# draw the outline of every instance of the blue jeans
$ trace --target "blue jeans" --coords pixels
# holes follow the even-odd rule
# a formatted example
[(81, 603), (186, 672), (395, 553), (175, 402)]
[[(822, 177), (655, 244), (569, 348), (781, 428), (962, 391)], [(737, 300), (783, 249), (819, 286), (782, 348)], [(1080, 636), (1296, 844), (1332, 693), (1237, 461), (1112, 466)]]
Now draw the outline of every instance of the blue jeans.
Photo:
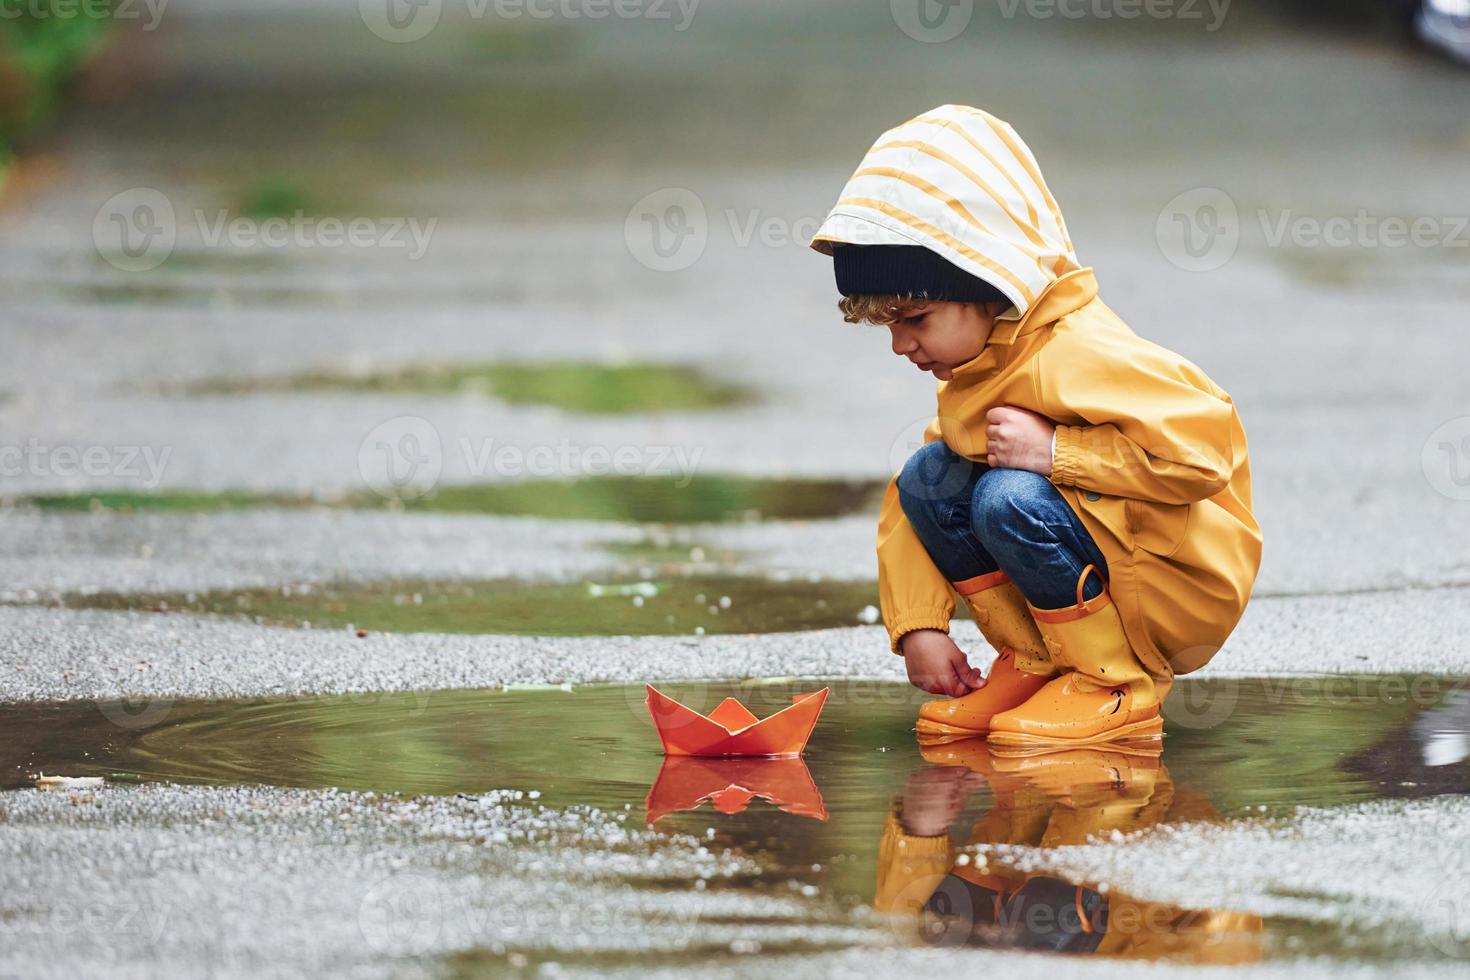
[[(1074, 511), (1048, 479), (1030, 471), (990, 467), (955, 453), (942, 440), (927, 444), (911, 456), (900, 473), (897, 486), (901, 508), (938, 569), (953, 583), (1000, 570), (1006, 572), (1034, 608), (1049, 609), (1075, 606), (1078, 579), (1087, 564), (1095, 565), (1105, 579), (1108, 573), (1106, 560)], [(1097, 575), (1089, 575), (1083, 589), (1085, 599), (1100, 594), (1104, 585)]]

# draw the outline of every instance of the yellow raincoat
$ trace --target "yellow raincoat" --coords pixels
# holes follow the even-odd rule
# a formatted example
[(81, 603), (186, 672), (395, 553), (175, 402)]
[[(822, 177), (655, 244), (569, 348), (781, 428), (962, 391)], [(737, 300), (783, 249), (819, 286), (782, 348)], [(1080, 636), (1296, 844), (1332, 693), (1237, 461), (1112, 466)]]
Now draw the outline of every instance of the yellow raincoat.
[[(1040, 853), (1152, 828), (1220, 818), (1206, 797), (1176, 787), (1166, 768), (1119, 766), (1101, 750), (1085, 750), (1038, 763), (1030, 779), (994, 774), (993, 763), (984, 767), (993, 797), (991, 809), (973, 826), (965, 863), (955, 861), (960, 851), (948, 833), (927, 838), (907, 833), (897, 812), (890, 810), (880, 841), (874, 909), (909, 921), (917, 918), (947, 875), (963, 878), (1005, 901), (1032, 878), (1033, 874), (1005, 864), (1006, 855), (1019, 856), (1032, 848)], [(1107, 930), (1092, 952), (1104, 956), (1210, 964), (1246, 964), (1262, 959), (1263, 919), (1257, 914), (1218, 909), (1190, 909), (1131, 896), (1114, 888), (1107, 891)], [(1040, 918), (1033, 921), (1039, 929), (1055, 928), (1056, 920)], [(1013, 909), (1006, 913), (1012, 922), (1024, 925), (1028, 920)], [(1078, 882), (1091, 890), (1098, 887), (1097, 881)]]
[[(1037, 412), (1058, 424), (1052, 479), (1108, 561), (1109, 586), (1131, 644), (1145, 666), (1158, 678), (1196, 670), (1212, 658), (1240, 619), (1259, 568), (1263, 536), (1252, 514), (1246, 436), (1230, 396), (1188, 359), (1138, 336), (1099, 298), (1096, 277), (1076, 259), (1062, 216), (1029, 150), (1009, 125), (978, 109), (947, 104), (883, 134), (866, 156), (811, 244), (830, 256), (833, 244), (921, 244), (1004, 291), (1015, 306), (999, 319), (983, 351), (937, 385), (937, 416), (925, 431), (925, 443), (941, 438), (957, 453), (984, 464), (987, 410), (1007, 404)], [(954, 593), (909, 525), (891, 479), (882, 505), (877, 540), (881, 609), (894, 652), (903, 633), (922, 628), (947, 629), (955, 607)]]

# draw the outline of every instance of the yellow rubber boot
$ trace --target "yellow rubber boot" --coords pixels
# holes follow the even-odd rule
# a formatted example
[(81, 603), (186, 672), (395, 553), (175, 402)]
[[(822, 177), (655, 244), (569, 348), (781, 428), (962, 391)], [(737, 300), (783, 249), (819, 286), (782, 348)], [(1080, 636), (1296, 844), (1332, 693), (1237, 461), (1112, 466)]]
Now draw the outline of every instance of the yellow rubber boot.
[(1081, 593), (1088, 574), (1097, 570), (1089, 564), (1078, 580), (1076, 606), (1052, 610), (1030, 609), (1055, 663), (1064, 671), (1019, 706), (991, 717), (989, 739), (999, 745), (1028, 746), (1078, 746), (1128, 739), (1158, 739), (1163, 735), (1159, 695), (1154, 681), (1132, 650), (1106, 584), (1098, 596), (1084, 601)]
[(998, 571), (953, 584), (969, 607), (984, 638), (999, 652), (986, 674), (986, 685), (962, 697), (923, 703), (915, 729), (922, 741), (930, 742), (971, 737), (987, 733), (992, 716), (1020, 705), (1041, 689), (1056, 673), (1051, 656), (1023, 594), (1004, 572)]
[(962, 767), (980, 775), (998, 799), (1025, 785), (1025, 781), (1010, 773), (1009, 766), (1001, 767), (996, 764), (997, 753), (984, 737), (973, 737), (943, 743), (925, 742), (919, 746), (920, 754), (925, 762), (935, 766), (948, 767)]
[(1173, 797), (1173, 784), (1162, 764), (1160, 744), (1136, 742), (1062, 749), (1030, 750), (1030, 754), (995, 755), (994, 766), (1014, 779), (1023, 779), (1057, 803), (1039, 846), (1049, 847), (1081, 843), (1090, 837), (1107, 835), (1115, 830), (1126, 834), (1158, 824)]

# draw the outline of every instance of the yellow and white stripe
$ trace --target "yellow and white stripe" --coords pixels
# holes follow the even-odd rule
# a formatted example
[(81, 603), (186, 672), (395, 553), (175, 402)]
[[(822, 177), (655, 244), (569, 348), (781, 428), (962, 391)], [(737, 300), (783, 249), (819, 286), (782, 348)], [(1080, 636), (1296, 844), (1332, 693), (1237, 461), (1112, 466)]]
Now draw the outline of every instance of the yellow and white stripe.
[(1055, 279), (1080, 267), (1059, 208), (1045, 183), (1032, 153), (1010, 125), (979, 109), (945, 104), (884, 133), (869, 151), (810, 244), (816, 250), (830, 256), (833, 244), (917, 244), (929, 248), (961, 268), (1001, 289), (1016, 306), (1013, 316), (1024, 316), (1039, 294)]

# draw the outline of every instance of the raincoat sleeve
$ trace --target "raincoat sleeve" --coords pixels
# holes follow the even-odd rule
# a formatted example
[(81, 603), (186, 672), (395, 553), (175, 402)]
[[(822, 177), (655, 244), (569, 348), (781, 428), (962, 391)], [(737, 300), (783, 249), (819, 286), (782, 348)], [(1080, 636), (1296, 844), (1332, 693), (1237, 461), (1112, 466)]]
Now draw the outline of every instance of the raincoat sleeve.
[(1090, 351), (1079, 357), (1056, 351), (1037, 375), (1042, 405), (1053, 418), (1081, 417), (1085, 424), (1057, 426), (1051, 482), (1111, 495), (1171, 504), (1185, 504), (1209, 498), (1225, 488), (1244, 454), (1243, 433), (1232, 400), (1196, 366), (1168, 350), (1135, 337), (1132, 344), (1121, 350)]
[(948, 833), (935, 837), (921, 837), (908, 834), (896, 813), (890, 811), (885, 822), (880, 843), (874, 906), (880, 913), (900, 915), (918, 915), (926, 901), (942, 881), (952, 863), (953, 845)]
[[(935, 565), (900, 507), (896, 474), (888, 483), (881, 507), (877, 538), (880, 608), (893, 653), (900, 654), (899, 642), (905, 633), (920, 629), (937, 629), (947, 631), (955, 608), (955, 600), (948, 581)], [(925, 444), (940, 439), (937, 423), (931, 423), (925, 433)]]

